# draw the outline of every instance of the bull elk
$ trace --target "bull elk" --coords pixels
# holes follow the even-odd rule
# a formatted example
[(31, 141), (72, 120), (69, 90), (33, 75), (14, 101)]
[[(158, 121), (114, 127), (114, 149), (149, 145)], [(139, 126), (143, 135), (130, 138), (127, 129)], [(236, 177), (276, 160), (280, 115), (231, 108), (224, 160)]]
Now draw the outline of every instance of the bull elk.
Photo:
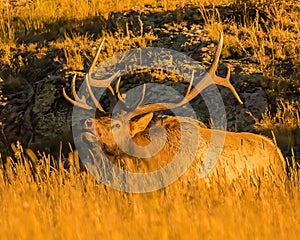
[[(63, 95), (68, 101), (77, 107), (88, 110), (97, 109), (99, 116), (86, 119), (83, 124), (80, 136), (83, 142), (90, 143), (90, 146), (99, 145), (111, 162), (120, 166), (124, 169), (133, 172), (151, 172), (168, 165), (179, 153), (179, 158), (190, 157), (191, 148), (195, 147), (195, 153), (192, 157), (193, 161), (186, 174), (192, 172), (193, 176), (204, 176), (211, 171), (225, 176), (229, 179), (235, 179), (245, 171), (259, 173), (266, 172), (276, 176), (284, 174), (284, 159), (279, 149), (270, 139), (260, 135), (244, 132), (238, 133), (206, 128), (200, 125), (199, 121), (187, 117), (165, 116), (160, 118), (154, 117), (154, 112), (177, 108), (187, 103), (197, 96), (200, 92), (212, 84), (220, 85), (230, 89), (237, 101), (242, 102), (230, 81), (230, 72), (229, 68), (225, 78), (217, 76), (216, 72), (223, 44), (223, 37), (221, 32), (213, 63), (196, 86), (192, 86), (192, 80), (188, 86), (184, 99), (175, 103), (151, 103), (143, 105), (146, 88), (144, 86), (139, 100), (135, 102), (132, 106), (128, 107), (119, 90), (119, 80), (114, 91), (111, 85), (114, 78), (99, 81), (91, 76), (101, 49), (101, 44), (86, 77), (86, 89), (95, 107), (88, 103), (84, 97), (79, 98), (75, 89), (76, 76), (74, 76), (71, 87), (74, 99), (67, 95), (63, 88)], [(106, 112), (93, 93), (92, 87), (109, 88), (114, 98), (121, 106), (116, 114)], [(214, 158), (214, 154), (208, 149), (218, 149), (218, 136), (224, 134), (224, 145), (216, 157), (214, 169), (203, 165), (208, 153)], [(99, 156), (92, 147), (91, 151), (95, 156)], [(213, 134), (217, 136), (213, 142), (212, 139)], [(186, 141), (182, 146), (180, 141)]]

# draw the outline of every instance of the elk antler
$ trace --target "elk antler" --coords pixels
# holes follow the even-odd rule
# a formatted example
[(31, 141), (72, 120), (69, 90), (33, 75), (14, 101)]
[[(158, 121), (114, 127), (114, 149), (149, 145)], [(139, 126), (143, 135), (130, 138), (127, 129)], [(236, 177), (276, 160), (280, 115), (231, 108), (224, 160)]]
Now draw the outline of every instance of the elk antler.
[[(102, 80), (94, 80), (91, 76), (92, 72), (95, 67), (105, 39), (106, 38), (104, 38), (101, 43), (94, 58), (92, 63), (86, 76), (86, 87), (92, 101), (99, 111), (105, 113), (104, 109), (98, 101), (93, 92), (91, 86), (98, 87), (108, 88), (114, 96), (116, 91), (116, 95), (117, 99), (124, 102), (124, 101), (120, 93), (119, 94), (119, 90), (120, 78), (118, 81), (116, 86), (116, 90), (115, 93), (111, 86), (111, 82), (118, 76), (120, 72), (119, 71), (112, 76), (106, 79)], [(91, 110), (94, 108), (86, 103), (86, 99), (83, 95), (81, 99), (78, 95), (77, 95), (75, 87), (76, 77), (76, 75), (74, 75), (71, 86), (72, 90), (72, 94), (75, 100), (69, 97), (66, 93), (65, 88), (63, 88), (63, 96), (73, 105), (84, 109)]]
[(79, 107), (84, 109), (91, 110), (94, 108), (90, 106), (86, 103), (86, 100), (84, 96), (83, 95), (80, 99), (76, 92), (75, 85), (76, 79), (76, 75), (74, 75), (73, 79), (71, 84), (72, 94), (75, 100), (74, 100), (67, 95), (64, 87), (63, 90), (63, 95), (65, 98), (67, 100), (72, 104), (75, 106)]
[[(192, 73), (192, 77), (184, 98), (180, 102), (176, 103), (157, 103), (140, 106), (144, 99), (146, 88), (144, 84), (140, 99), (130, 108), (127, 107), (123, 104), (126, 109), (128, 119), (151, 112), (166, 110), (182, 106), (190, 101), (198, 95), (202, 91), (209, 86), (213, 84), (220, 85), (229, 88), (241, 105), (243, 103), (237, 93), (233, 86), (230, 82), (230, 69), (228, 68), (227, 74), (225, 78), (220, 77), (215, 74), (217, 70), (223, 44), (223, 35), (220, 30), (220, 36), (219, 41), (212, 64), (199, 83), (193, 88), (194, 72)], [(120, 71), (116, 72), (113, 76), (103, 80), (97, 80), (92, 77), (92, 72), (95, 67), (101, 50), (105, 39), (103, 39), (100, 45), (93, 61), (86, 76), (86, 87), (91, 99), (96, 107), (101, 112), (105, 112), (103, 108), (95, 96), (92, 90), (91, 86), (95, 87), (108, 88), (112, 94), (115, 97), (124, 104), (124, 100), (119, 92), (120, 78), (119, 78), (114, 91), (111, 86), (111, 82), (120, 74)], [(85, 97), (80, 98), (76, 93), (75, 87), (76, 75), (75, 75), (72, 81), (72, 94), (75, 100), (71, 99), (66, 93), (63, 87), (63, 94), (66, 99), (71, 103), (76, 106), (89, 110), (94, 109), (86, 103)], [(129, 111), (127, 110), (132, 109)]]
[[(229, 80), (230, 78), (230, 70), (228, 67), (227, 77), (223, 78), (216, 75), (216, 71), (218, 67), (218, 64), (223, 44), (223, 35), (220, 30), (220, 36), (219, 41), (212, 65), (207, 72), (195, 87), (192, 88), (194, 77), (194, 72), (193, 72), (191, 81), (188, 87), (184, 98), (180, 102), (176, 103), (158, 103), (150, 104), (142, 106), (137, 106), (135, 110), (127, 115), (131, 118), (151, 112), (166, 110), (182, 106), (190, 101), (194, 98), (202, 91), (210, 85), (215, 84), (223, 86), (229, 88), (235, 97), (241, 105), (243, 103), (232, 85)], [(143, 91), (140, 103), (141, 103), (145, 94)], [(145, 92), (145, 87), (144, 90)]]

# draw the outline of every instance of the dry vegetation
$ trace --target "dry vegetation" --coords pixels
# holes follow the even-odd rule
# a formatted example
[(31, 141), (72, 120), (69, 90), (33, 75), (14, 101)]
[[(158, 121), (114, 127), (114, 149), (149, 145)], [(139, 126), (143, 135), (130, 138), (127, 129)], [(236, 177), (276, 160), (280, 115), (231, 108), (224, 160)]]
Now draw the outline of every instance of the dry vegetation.
[(209, 188), (203, 181), (196, 180), (188, 183), (180, 179), (165, 189), (145, 194), (129, 194), (116, 191), (96, 182), (94, 178), (85, 172), (80, 172), (78, 168), (78, 159), (75, 152), (70, 152), (69, 159), (73, 159), (67, 172), (59, 160), (55, 169), (53, 168), (51, 156), (37, 156), (29, 150), (24, 152), (18, 144), (13, 147), (17, 163), (9, 161), (5, 164), (5, 171), (1, 170), (0, 186), (1, 214), (0, 222), (1, 226), (0, 239), (140, 239), (250, 239), (298, 239), (300, 232), (299, 224), (300, 218), (300, 212), (298, 206), (300, 199), (300, 182), (299, 176), (295, 170), (291, 169), (290, 178), (284, 178), (277, 180), (255, 176), (250, 177), (247, 173), (238, 180), (230, 184), (226, 183), (223, 178), (213, 179)]
[[(4, 159), (0, 151), (0, 213), (0, 239), (183, 239), (250, 239), (298, 239), (300, 235), (300, 180), (292, 152), (288, 177), (280, 180), (268, 179), (262, 176), (250, 177), (246, 172), (244, 177), (230, 184), (221, 179), (213, 179), (213, 184), (206, 186), (202, 180), (190, 182), (177, 181), (166, 189), (146, 194), (130, 194), (114, 191), (98, 183), (88, 173), (80, 170), (77, 153), (71, 150), (68, 158), (61, 155), (55, 158), (48, 154), (35, 153), (27, 148), (24, 152), (20, 144), (10, 146), (6, 141), (1, 125), (1, 139), (9, 149), (11, 156)], [(206, 31), (213, 40), (217, 38), (216, 29), (222, 29), (225, 34), (225, 47), (223, 53), (224, 58), (235, 58), (256, 63), (264, 76), (262, 84), (267, 92), (274, 100), (273, 105), (256, 124), (257, 130), (271, 136), (272, 130), (279, 141), (285, 143), (288, 149), (299, 148), (300, 124), (299, 113), (300, 73), (300, 5), (298, 1), (264, 1), (240, 0), (232, 1), (224, 0), (218, 1), (192, 0), (188, 1), (170, 0), (33, 0), (0, 0), (0, 79), (10, 91), (19, 85), (15, 77), (19, 74), (37, 81), (49, 74), (35, 69), (43, 69), (49, 66), (54, 75), (68, 76), (75, 72), (83, 74), (103, 36), (108, 40), (101, 60), (117, 52), (132, 48), (150, 46), (158, 38), (154, 33), (147, 32), (135, 34), (121, 27), (112, 32), (102, 25), (112, 12), (139, 8), (146, 4), (156, 7), (161, 6), (160, 11), (169, 11), (179, 9), (188, 4), (199, 7), (199, 15)], [(5, 105), (6, 97), (0, 89), (0, 107)], [(176, 19), (184, 25), (184, 15), (178, 14)], [(224, 21), (224, 14), (233, 16), (230, 22)], [(63, 166), (66, 158), (69, 166)]]

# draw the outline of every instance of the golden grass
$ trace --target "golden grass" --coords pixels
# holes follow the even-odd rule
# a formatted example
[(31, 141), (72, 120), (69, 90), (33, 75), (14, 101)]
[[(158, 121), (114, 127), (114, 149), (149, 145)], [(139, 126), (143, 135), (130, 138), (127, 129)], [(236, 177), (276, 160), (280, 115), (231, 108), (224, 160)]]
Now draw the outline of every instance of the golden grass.
[[(244, 57), (259, 64), (265, 76), (275, 78), (285, 73), (285, 67), (277, 68), (280, 63), (285, 62), (292, 65), (295, 72), (292, 77), (299, 78), (297, 69), (300, 64), (299, 50), (300, 46), (299, 32), (300, 28), (299, 1), (245, 1), (239, 0), (233, 1), (225, 0), (221, 1), (191, 0), (186, 1), (172, 0), (144, 0), (140, 1), (134, 0), (80, 0), (76, 1), (64, 0), (45, 1), (1, 0), (0, 5), (0, 44), (0, 58), (4, 64), (17, 60), (13, 49), (23, 46), (15, 43), (29, 36), (34, 39), (35, 35), (48, 33), (52, 37), (56, 38), (58, 33), (63, 34), (67, 31), (81, 28), (87, 23), (92, 24), (95, 19), (99, 20), (99, 28), (103, 27), (100, 19), (107, 19), (109, 15), (114, 12), (132, 9), (138, 9), (147, 4), (157, 7), (162, 6), (165, 11), (179, 9), (188, 4), (199, 7), (198, 15), (209, 35), (212, 39), (217, 40), (218, 35), (216, 30), (225, 30), (225, 44), (223, 53), (226, 58), (234, 54)], [(236, 9), (231, 18), (223, 19), (222, 15), (227, 14), (228, 9)], [(72, 69), (77, 67), (82, 68), (82, 62), (76, 60)], [(85, 38), (91, 38), (85, 33), (76, 37), (81, 37), (84, 43)], [(229, 8), (220, 13), (221, 6), (229, 6)], [(106, 29), (101, 35), (105, 35), (110, 29)], [(47, 40), (44, 38), (40, 38), (40, 41)], [(68, 35), (65, 39), (72, 37)]]
[[(277, 239), (298, 239), (300, 232), (299, 224), (300, 218), (299, 202), (300, 198), (300, 179), (297, 171), (291, 169), (290, 178), (278, 180), (262, 177), (250, 177), (246, 174), (240, 179), (230, 184), (224, 182), (220, 179), (212, 179), (212, 184), (208, 187), (203, 180), (197, 180), (186, 183), (182, 180), (177, 181), (165, 189), (145, 194), (132, 194), (115, 191), (97, 182), (87, 172), (80, 172), (72, 163), (69, 171), (64, 170), (61, 165), (55, 169), (50, 167), (51, 157), (44, 155), (36, 155), (30, 150), (25, 154), (20, 145), (13, 146), (17, 163), (7, 162), (0, 172), (0, 222), (1, 226), (0, 239), (151, 239)], [(77, 159), (75, 152), (71, 152), (69, 158)], [(36, 166), (36, 174), (32, 174), (32, 165)]]
[[(54, 30), (62, 33), (67, 29), (72, 29), (78, 27), (82, 27), (83, 21), (87, 22), (94, 18), (99, 19), (108, 17), (110, 13), (131, 9), (137, 9), (147, 4), (154, 6), (163, 6), (166, 11), (186, 6), (187, 3), (199, 7), (199, 14), (210, 37), (216, 40), (217, 37), (216, 30), (225, 30), (229, 35), (225, 39), (225, 49), (230, 49), (227, 55), (238, 53), (260, 64), (264, 72), (269, 76), (277, 76), (273, 65), (278, 61), (286, 61), (289, 57), (295, 67), (299, 66), (299, 53), (300, 41), (298, 37), (300, 29), (299, 6), (299, 2), (295, 1), (231, 1), (226, 0), (220, 1), (191, 0), (187, 1), (169, 0), (145, 0), (141, 1), (133, 0), (86, 0), (70, 1), (66, 0), (60, 1), (56, 0), (52, 1), (27, 1), (17, 0), (14, 4), (10, 4), (11, 0), (2, 0), (0, 3), (0, 42), (10, 42), (10, 44), (29, 35), (36, 34), (48, 33)], [(235, 8), (237, 12), (237, 16), (233, 15), (232, 19), (222, 20), (222, 14), (219, 9), (222, 4)], [(239, 15), (241, 19), (237, 19)]]
[(280, 127), (284, 129), (294, 130), (300, 128), (300, 107), (299, 109), (300, 103), (297, 101), (285, 101), (281, 99), (277, 104), (278, 107), (275, 116), (272, 116), (272, 115), (269, 110), (265, 110), (267, 111), (262, 115), (262, 119), (258, 124), (257, 122), (258, 127), (275, 130), (274, 129)]
[(268, 108), (262, 115), (262, 119), (260, 120), (253, 118), (256, 122), (255, 127), (256, 130), (272, 138), (272, 134), (274, 134), (279, 146), (284, 147), (289, 150), (294, 147), (299, 147), (300, 141), (300, 105), (299, 101), (291, 101), (280, 99), (277, 104), (276, 113), (272, 114)]

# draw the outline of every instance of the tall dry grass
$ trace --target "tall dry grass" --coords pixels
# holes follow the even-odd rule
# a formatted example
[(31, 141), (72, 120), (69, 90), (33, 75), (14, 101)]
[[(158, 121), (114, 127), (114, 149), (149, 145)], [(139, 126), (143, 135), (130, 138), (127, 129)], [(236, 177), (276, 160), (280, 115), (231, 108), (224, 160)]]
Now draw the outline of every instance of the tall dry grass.
[[(217, 30), (225, 30), (225, 43), (223, 54), (226, 57), (237, 55), (258, 63), (264, 75), (272, 80), (280, 81), (290, 70), (286, 71), (286, 65), (291, 65), (294, 72), (291, 76), (292, 80), (299, 78), (300, 54), (300, 44), (299, 35), (300, 28), (299, 1), (264, 1), (238, 0), (232, 1), (224, 0), (220, 1), (194, 0), (144, 0), (140, 1), (134, 0), (80, 0), (76, 1), (64, 0), (44, 1), (34, 0), (30, 1), (18, 0), (1, 0), (0, 5), (0, 58), (7, 62), (7, 59), (16, 61), (13, 49), (21, 47), (18, 43), (30, 35), (32, 40), (39, 34), (45, 34), (43, 39), (36, 37), (39, 41), (47, 40), (46, 35), (52, 39), (68, 30), (71, 31), (77, 28), (82, 28), (84, 24), (98, 20), (99, 28), (104, 24), (101, 19), (107, 19), (110, 13), (132, 9), (138, 9), (147, 4), (156, 7), (160, 6), (166, 11), (178, 9), (187, 5), (198, 6), (200, 19), (211, 38), (217, 40)], [(226, 15), (233, 10), (231, 18), (223, 18), (221, 14)], [(86, 37), (84, 32), (81, 37)], [(223, 7), (223, 13), (219, 12)]]
[[(14, 146), (17, 162), (8, 162), (0, 172), (0, 222), (1, 226), (0, 239), (151, 239), (298, 239), (300, 232), (300, 211), (298, 206), (300, 199), (300, 180), (297, 171), (291, 171), (290, 178), (268, 179), (262, 176), (258, 177), (250, 177), (246, 174), (238, 180), (230, 184), (216, 178), (212, 180), (212, 184), (208, 187), (203, 180), (198, 180), (187, 182), (179, 180), (163, 190), (142, 194), (132, 194), (119, 192), (111, 189), (96, 181), (92, 176), (85, 172), (80, 172), (73, 163), (68, 171), (59, 166), (51, 168), (51, 156), (33, 154), (30, 150), (24, 152), (18, 144)], [(35, 174), (32, 174), (32, 165), (36, 165)], [(73, 151), (69, 157), (76, 158)]]

